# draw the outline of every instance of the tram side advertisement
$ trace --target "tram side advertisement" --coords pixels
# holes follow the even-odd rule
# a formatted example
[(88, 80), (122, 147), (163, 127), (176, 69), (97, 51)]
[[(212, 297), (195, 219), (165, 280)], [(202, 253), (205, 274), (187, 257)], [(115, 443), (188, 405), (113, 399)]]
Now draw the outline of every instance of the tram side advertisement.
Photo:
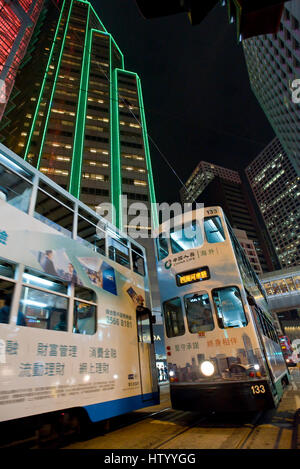
[[(145, 298), (145, 287), (143, 277), (136, 275), (130, 270), (116, 264), (87, 247), (86, 243), (73, 240), (0, 200), (0, 259), (28, 267), (37, 272), (53, 274), (53, 267), (57, 277), (66, 281), (74, 281), (77, 286), (82, 286), (94, 291), (97, 296), (97, 327), (85, 323), (85, 334), (75, 333), (74, 324), (69, 324), (68, 331), (50, 330), (42, 328), (38, 321), (30, 325), (30, 301), (26, 304), (27, 327), (16, 326), (16, 316), (24, 304), (24, 296), (20, 296), (24, 285), (33, 291), (36, 287), (16, 281), (15, 294), (18, 298), (9, 324), (0, 324), (0, 362), (1, 390), (0, 397), (1, 413), (0, 420), (7, 420), (42, 412), (77, 406), (92, 406), (97, 403), (137, 396), (141, 394), (141, 381), (137, 343), (136, 314), (136, 296), (141, 295)], [(66, 301), (71, 301), (70, 297), (53, 293), (56, 308), (65, 308)], [(41, 318), (45, 313), (45, 304), (32, 301), (32, 307), (39, 308)], [(143, 393), (151, 392), (153, 387), (146, 379), (143, 383)], [(42, 281), (38, 291), (47, 290), (47, 282)]]

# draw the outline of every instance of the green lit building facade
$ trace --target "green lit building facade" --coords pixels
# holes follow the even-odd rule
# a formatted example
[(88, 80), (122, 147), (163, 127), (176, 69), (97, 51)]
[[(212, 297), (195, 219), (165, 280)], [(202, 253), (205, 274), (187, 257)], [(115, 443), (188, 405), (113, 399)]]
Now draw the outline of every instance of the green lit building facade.
[[(56, 5), (51, 0), (46, 0), (33, 36), (16, 81), (17, 88), (22, 91), (16, 96), (14, 95), (0, 124), (0, 141), (93, 209), (105, 202), (112, 202), (117, 210), (113, 223), (124, 230), (120, 194), (127, 195), (128, 204), (136, 201), (145, 203), (150, 210), (150, 203), (156, 203), (140, 79), (137, 74), (125, 69), (123, 54), (111, 35), (105, 28), (91, 4), (83, 0), (64, 0)], [(156, 213), (152, 216), (156, 225)]]

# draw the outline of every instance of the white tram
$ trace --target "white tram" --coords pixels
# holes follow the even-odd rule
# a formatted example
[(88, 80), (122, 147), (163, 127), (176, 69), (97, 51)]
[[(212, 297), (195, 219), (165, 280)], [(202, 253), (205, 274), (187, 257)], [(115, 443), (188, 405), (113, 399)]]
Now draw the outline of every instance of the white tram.
[(144, 248), (117, 230), (94, 212), (0, 144), (0, 400), (0, 422), (33, 416), (60, 413), (64, 416), (74, 410), (86, 414), (92, 423), (158, 403), (159, 397), (150, 310), (135, 312), (141, 298), (149, 305), (148, 275)]
[(290, 377), (268, 307), (265, 293), (220, 207), (210, 207), (195, 210), (184, 214), (184, 226), (181, 217), (174, 218), (161, 225), (156, 236), (158, 278), (164, 319), (165, 334), (172, 406), (177, 409), (194, 410), (203, 412), (240, 411), (253, 411), (277, 406)]

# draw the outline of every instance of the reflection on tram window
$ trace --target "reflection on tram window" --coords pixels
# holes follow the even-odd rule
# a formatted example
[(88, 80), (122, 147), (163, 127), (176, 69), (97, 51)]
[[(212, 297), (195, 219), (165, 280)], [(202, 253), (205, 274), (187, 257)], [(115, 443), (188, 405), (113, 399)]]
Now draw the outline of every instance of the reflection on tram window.
[(172, 337), (184, 335), (185, 329), (182, 309), (181, 302), (180, 298), (175, 298), (167, 301), (163, 304), (165, 325), (167, 337), (171, 338)]
[(156, 239), (158, 258), (160, 260), (162, 260), (167, 257), (169, 253), (168, 250), (168, 245), (167, 240), (164, 234), (161, 233), (157, 239)]
[(188, 325), (189, 331), (192, 333), (196, 333), (200, 331), (209, 331), (214, 329), (214, 325), (211, 308), (208, 295), (207, 293), (195, 293), (184, 296), (185, 306)]
[(204, 220), (204, 227), (206, 238), (208, 242), (209, 243), (213, 243), (224, 242), (225, 240), (225, 235), (221, 221), (220, 217), (218, 216), (214, 216), (210, 217), (205, 217)]
[(203, 243), (203, 238), (200, 227), (199, 223), (194, 219), (191, 224), (184, 225), (178, 229), (172, 228), (170, 233), (170, 237), (171, 247), (173, 254), (175, 254), (187, 250), (201, 246)]
[(217, 313), (218, 323), (220, 328), (239, 327), (245, 327), (247, 324), (247, 320), (245, 314), (241, 297), (239, 289), (233, 286), (229, 287), (220, 288), (212, 290), (213, 299)]
[(68, 302), (67, 298), (50, 293), (23, 286), (19, 307), (19, 312), (25, 320), (28, 327), (63, 331), (67, 331), (67, 322)]
[(92, 305), (84, 302), (79, 301), (75, 301), (74, 308), (74, 315), (73, 332), (82, 334), (91, 335), (95, 334), (96, 330), (96, 305)]

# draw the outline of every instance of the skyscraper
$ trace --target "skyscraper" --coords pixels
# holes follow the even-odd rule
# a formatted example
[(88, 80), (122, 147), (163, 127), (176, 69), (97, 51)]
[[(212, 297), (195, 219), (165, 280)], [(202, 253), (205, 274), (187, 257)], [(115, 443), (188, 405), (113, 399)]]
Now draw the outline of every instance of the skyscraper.
[(299, 265), (300, 255), (300, 178), (279, 140), (276, 137), (253, 161), (246, 169), (247, 176), (259, 208), (263, 217), (272, 242), (277, 254), (281, 267), (289, 267)]
[(43, 4), (43, 0), (16, 0), (14, 1), (0, 0), (0, 93), (0, 120), (1, 120), (8, 100), (13, 87), (18, 69), (23, 58), (30, 40), (40, 13)]
[(262, 35), (243, 41), (244, 52), (248, 69), (251, 87), (267, 117), (297, 173), (300, 173), (300, 121), (299, 104), (294, 102), (292, 98), (293, 86), (293, 80), (300, 78), (300, 1), (295, 0), (285, 3), (279, 33)]
[(107, 31), (90, 3), (83, 0), (64, 0), (60, 7), (46, 0), (43, 17), (22, 67), (16, 86), (22, 91), (13, 99), (14, 108), (6, 116), (11, 121), (0, 129), (3, 143), (88, 205), (95, 209), (100, 203), (112, 201), (116, 209), (116, 218), (113, 222), (122, 228), (122, 210), (119, 199), (120, 194), (127, 195), (129, 201), (135, 200), (142, 201), (150, 208), (150, 202), (155, 202), (155, 197), (140, 78), (137, 74), (125, 69), (123, 55), (113, 38)]
[[(245, 231), (247, 236), (252, 242), (256, 251), (254, 256), (249, 256), (250, 251), (245, 250), (250, 263), (257, 272), (273, 270), (273, 264), (266, 244), (261, 234), (262, 229), (257, 220), (256, 215), (243, 183), (238, 172), (207, 162), (201, 161), (197, 166), (181, 191), (181, 199), (182, 203), (189, 203), (195, 201), (199, 203), (203, 203), (207, 206), (216, 205), (222, 207), (232, 227), (238, 230)], [(259, 265), (257, 262), (257, 257), (259, 260)]]
[[(91, 4), (84, 0), (64, 0), (57, 4), (51, 0), (46, 1), (16, 82), (16, 86), (20, 92), (12, 97), (5, 114), (5, 122), (0, 128), (1, 142), (81, 200), (94, 210), (106, 202), (114, 204), (116, 216), (111, 220), (117, 227), (125, 231), (135, 215), (128, 216), (126, 226), (120, 195), (127, 196), (128, 202), (143, 202), (147, 209), (148, 219), (139, 231), (148, 233), (151, 225), (151, 203), (156, 203), (142, 93), (141, 81), (137, 74), (125, 68), (123, 54), (111, 35), (106, 29)], [(153, 244), (151, 239), (139, 239), (150, 252), (149, 263), (153, 263)], [(153, 290), (158, 296), (158, 289), (154, 275), (154, 269), (150, 267)], [(159, 310), (159, 299), (153, 309)], [(152, 218), (156, 224), (156, 210)]]

